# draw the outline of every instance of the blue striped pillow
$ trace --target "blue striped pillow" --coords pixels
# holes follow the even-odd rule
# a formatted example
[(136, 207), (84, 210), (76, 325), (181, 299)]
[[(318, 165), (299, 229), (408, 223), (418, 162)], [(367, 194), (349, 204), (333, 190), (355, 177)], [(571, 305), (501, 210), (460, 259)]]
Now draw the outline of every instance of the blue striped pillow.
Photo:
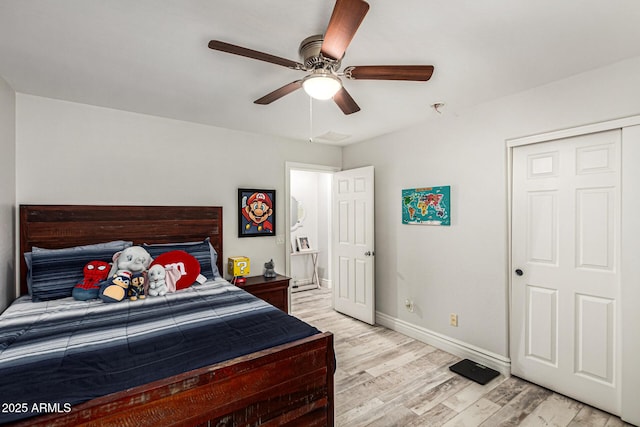
[(210, 243), (210, 239), (208, 238), (203, 241), (199, 242), (171, 243), (165, 244), (144, 244), (143, 246), (152, 257), (155, 258), (163, 253), (176, 250), (184, 251), (193, 256), (199, 262), (201, 269), (201, 274), (208, 279), (214, 279), (220, 276), (216, 263), (217, 257), (217, 253)]
[(52, 300), (71, 296), (73, 287), (84, 279), (84, 265), (93, 260), (111, 262), (114, 254), (132, 245), (132, 242), (122, 241), (115, 241), (99, 244), (52, 250), (39, 248), (34, 248), (30, 255), (25, 254), (25, 258), (29, 267), (28, 277), (30, 277), (30, 293), (33, 302)]

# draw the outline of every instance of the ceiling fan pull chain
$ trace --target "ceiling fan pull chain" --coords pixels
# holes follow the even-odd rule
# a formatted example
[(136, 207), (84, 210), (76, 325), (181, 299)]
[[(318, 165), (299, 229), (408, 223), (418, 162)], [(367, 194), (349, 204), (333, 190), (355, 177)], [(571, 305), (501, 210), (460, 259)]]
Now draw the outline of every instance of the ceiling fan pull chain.
[(313, 140), (313, 126), (313, 121), (312, 108), (313, 98), (308, 96), (309, 100), (309, 142), (311, 143), (315, 142)]

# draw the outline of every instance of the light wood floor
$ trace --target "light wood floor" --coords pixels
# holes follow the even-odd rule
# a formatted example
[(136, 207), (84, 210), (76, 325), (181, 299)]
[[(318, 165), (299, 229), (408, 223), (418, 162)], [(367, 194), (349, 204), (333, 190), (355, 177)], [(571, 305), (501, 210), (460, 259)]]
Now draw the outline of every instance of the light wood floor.
[(502, 374), (484, 387), (452, 372), (447, 368), (460, 358), (381, 326), (371, 326), (331, 310), (331, 292), (324, 290), (311, 290), (292, 294), (292, 314), (323, 331), (333, 331), (337, 365), (335, 380), (336, 426), (372, 426), (390, 427), (429, 426), (576, 426), (608, 427), (629, 426), (617, 417), (514, 377), (506, 378)]

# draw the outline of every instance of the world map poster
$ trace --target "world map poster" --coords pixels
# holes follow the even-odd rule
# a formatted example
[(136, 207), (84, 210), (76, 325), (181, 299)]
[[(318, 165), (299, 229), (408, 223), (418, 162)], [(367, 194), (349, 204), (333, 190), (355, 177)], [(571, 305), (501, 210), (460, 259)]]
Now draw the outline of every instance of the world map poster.
[(450, 226), (450, 186), (441, 186), (439, 187), (428, 187), (402, 190), (402, 224), (417, 224), (446, 226)]

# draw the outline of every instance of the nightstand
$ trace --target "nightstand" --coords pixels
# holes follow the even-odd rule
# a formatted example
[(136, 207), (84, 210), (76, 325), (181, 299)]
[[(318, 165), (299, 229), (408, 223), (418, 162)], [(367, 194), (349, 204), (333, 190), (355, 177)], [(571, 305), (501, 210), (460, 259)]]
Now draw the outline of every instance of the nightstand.
[(288, 313), (288, 290), (290, 278), (282, 275), (278, 275), (274, 278), (268, 279), (261, 275), (259, 276), (247, 277), (245, 283), (237, 286), (287, 313)]

